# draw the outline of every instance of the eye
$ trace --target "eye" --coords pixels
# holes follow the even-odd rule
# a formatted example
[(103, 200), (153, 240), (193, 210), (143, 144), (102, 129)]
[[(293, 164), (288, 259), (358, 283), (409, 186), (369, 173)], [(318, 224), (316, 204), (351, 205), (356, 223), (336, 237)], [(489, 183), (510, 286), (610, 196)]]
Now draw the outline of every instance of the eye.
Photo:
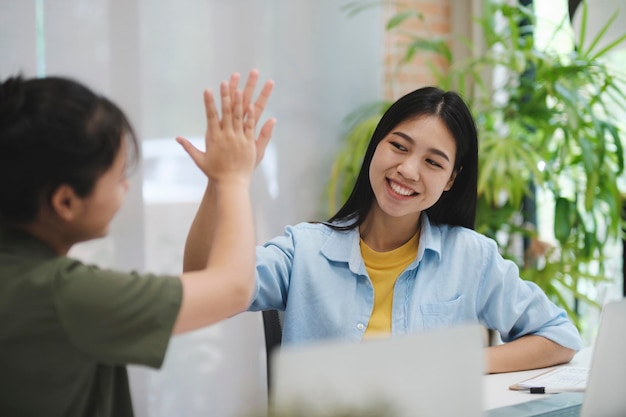
[(407, 151), (407, 148), (402, 145), (401, 144), (397, 142), (391, 141), (390, 144), (397, 149), (401, 151)]
[(431, 165), (439, 168), (443, 168), (443, 166), (439, 163), (436, 161), (432, 159), (427, 159), (426, 162)]

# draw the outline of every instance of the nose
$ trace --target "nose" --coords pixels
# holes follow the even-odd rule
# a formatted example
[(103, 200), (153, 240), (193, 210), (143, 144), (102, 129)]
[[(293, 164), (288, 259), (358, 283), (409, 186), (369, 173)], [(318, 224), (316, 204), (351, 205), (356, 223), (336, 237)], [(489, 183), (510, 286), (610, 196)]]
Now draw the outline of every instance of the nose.
[(407, 158), (398, 165), (397, 170), (400, 175), (404, 178), (408, 180), (414, 181), (418, 181), (420, 178), (418, 161), (414, 158)]

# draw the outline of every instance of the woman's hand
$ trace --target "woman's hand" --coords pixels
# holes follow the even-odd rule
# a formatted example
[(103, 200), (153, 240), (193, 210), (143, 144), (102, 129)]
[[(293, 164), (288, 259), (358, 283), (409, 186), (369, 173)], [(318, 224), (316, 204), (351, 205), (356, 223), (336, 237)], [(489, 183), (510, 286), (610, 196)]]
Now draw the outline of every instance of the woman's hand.
[[(230, 117), (229, 125), (233, 126), (232, 121), (241, 116), (246, 130), (245, 134), (249, 135), (251, 129), (253, 135), (273, 89), (274, 83), (271, 79), (265, 83), (256, 101), (252, 105), (252, 100), (259, 76), (258, 70), (254, 69), (250, 71), (243, 93), (239, 90), (238, 86), (240, 79), (240, 73), (232, 73), (225, 93), (224, 89), (225, 83), (221, 83), (220, 90), (222, 102), (222, 119), (214, 121), (217, 114), (211, 90), (205, 90), (204, 95), (205, 106), (207, 117), (207, 129), (205, 135), (205, 141), (207, 148), (212, 141), (215, 128), (218, 123), (221, 128), (227, 127), (225, 117)], [(264, 155), (267, 144), (271, 138), (276, 119), (272, 117), (263, 124), (258, 136), (254, 141), (255, 149), (255, 167), (259, 164)], [(204, 173), (211, 178), (207, 171), (207, 161), (203, 161), (206, 157), (185, 138), (177, 137), (178, 141)], [(243, 113), (238, 112), (242, 109)]]
[(238, 90), (232, 91), (224, 80), (220, 85), (221, 103), (221, 120), (218, 114), (212, 91), (208, 89), (204, 91), (204, 100), (207, 123), (207, 130), (205, 136), (205, 152), (198, 150), (186, 139), (179, 137), (177, 139), (199, 168), (206, 174), (208, 178), (216, 183), (227, 183), (241, 181), (249, 182), (253, 170), (256, 164), (256, 146), (254, 134), (256, 120), (254, 107), (250, 105), (244, 112), (242, 93)]
[[(264, 155), (266, 147), (270, 139), (276, 122), (276, 118), (271, 118), (264, 123), (256, 140), (257, 155), (256, 160), (256, 166), (260, 163)], [(274, 83), (272, 80), (268, 80), (264, 85), (259, 96), (253, 105), (255, 117), (254, 125), (255, 129), (262, 114), (273, 89)], [(254, 69), (250, 71), (243, 93), (243, 106), (246, 110), (252, 101), (253, 94), (257, 84), (259, 76), (258, 70)], [(230, 78), (229, 87), (232, 96), (237, 91), (240, 78), (239, 73), (233, 73)]]

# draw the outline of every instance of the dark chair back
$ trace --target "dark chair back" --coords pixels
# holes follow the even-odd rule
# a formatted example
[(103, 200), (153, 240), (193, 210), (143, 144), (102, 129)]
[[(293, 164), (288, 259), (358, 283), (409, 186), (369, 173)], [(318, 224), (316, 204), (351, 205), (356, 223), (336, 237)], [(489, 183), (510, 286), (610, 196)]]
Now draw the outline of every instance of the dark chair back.
[(268, 310), (262, 312), (265, 338), (267, 369), (267, 374), (268, 394), (271, 386), (271, 355), (273, 350), (280, 347), (282, 339), (282, 327), (278, 310)]

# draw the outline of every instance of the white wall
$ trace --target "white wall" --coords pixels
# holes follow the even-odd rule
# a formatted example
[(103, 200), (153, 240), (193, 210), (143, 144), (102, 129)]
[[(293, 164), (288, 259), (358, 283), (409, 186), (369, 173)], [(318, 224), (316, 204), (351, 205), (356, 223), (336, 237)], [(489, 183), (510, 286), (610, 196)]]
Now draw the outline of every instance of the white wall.
[[(377, 7), (350, 18), (340, 7), (348, 1), (326, 0), (151, 0), (1, 0), (0, 5), (0, 78), (22, 71), (26, 75), (71, 75), (112, 98), (127, 111), (146, 145), (146, 161), (131, 179), (132, 187), (123, 210), (114, 222), (111, 237), (75, 247), (73, 254), (88, 261), (119, 268), (175, 273), (180, 272), (184, 239), (205, 182), (181, 150), (173, 142), (173, 136), (202, 137), (205, 125), (201, 96), (204, 87), (215, 87), (233, 71), (247, 72), (254, 67), (260, 69), (262, 82), (271, 77), (277, 83), (265, 115), (279, 118), (271, 146), (255, 178), (253, 194), (259, 242), (281, 233), (284, 225), (302, 221), (325, 218), (323, 194), (333, 154), (339, 144), (343, 117), (360, 105), (379, 98), (382, 75), (382, 41), (381, 12)], [(244, 416), (264, 408), (266, 398), (263, 332), (260, 313), (245, 313), (215, 326), (173, 339), (163, 369), (156, 371), (132, 366), (131, 379), (137, 417), (186, 416)]]

